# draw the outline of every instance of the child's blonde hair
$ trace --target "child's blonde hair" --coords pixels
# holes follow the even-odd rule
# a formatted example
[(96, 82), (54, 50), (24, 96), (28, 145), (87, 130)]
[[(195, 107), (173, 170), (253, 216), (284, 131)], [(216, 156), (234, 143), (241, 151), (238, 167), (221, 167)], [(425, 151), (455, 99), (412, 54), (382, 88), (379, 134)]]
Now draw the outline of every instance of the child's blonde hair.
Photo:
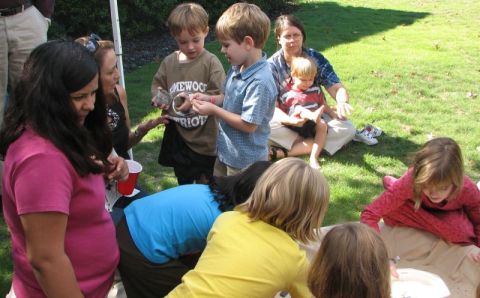
[(312, 58), (299, 56), (294, 58), (293, 59), (291, 63), (291, 75), (292, 77), (301, 78), (308, 78), (312, 79), (316, 77), (317, 71), (317, 66), (315, 62)]
[(174, 37), (180, 35), (183, 30), (187, 30), (191, 34), (202, 32), (206, 32), (208, 29), (208, 14), (202, 6), (198, 4), (194, 3), (182, 3), (174, 8), (170, 14), (167, 20), (167, 26)]
[(266, 170), (258, 181), (252, 194), (246, 202), (238, 206), (237, 210), (247, 212), (252, 220), (261, 220), (283, 230), (296, 240), (304, 242), (317, 239), (317, 235), (316, 231), (321, 225), (328, 207), (329, 195), (329, 187), (325, 178), (321, 172), (312, 168), (302, 160), (297, 158), (286, 158), (276, 162)]
[(461, 150), (458, 144), (451, 138), (444, 137), (433, 139), (425, 143), (420, 150), (415, 153), (413, 164), (413, 178), (415, 205), (415, 209), (420, 208), (422, 189), (427, 186), (435, 186), (453, 183), (454, 189), (453, 195), (459, 192), (463, 186), (464, 170), (463, 160)]
[(390, 270), (388, 252), (385, 244), (378, 234), (369, 227), (360, 223), (348, 223), (336, 226), (329, 231), (323, 240), (319, 249), (311, 265), (308, 277), (308, 285), (313, 295), (318, 298), (325, 297), (347, 298), (351, 297), (390, 298)]
[(261, 49), (264, 47), (269, 35), (270, 29), (270, 20), (266, 14), (256, 5), (247, 3), (235, 3), (228, 8), (221, 16), (217, 22), (216, 27), (216, 35), (219, 40), (231, 39), (239, 44), (243, 42), (245, 37), (249, 36), (253, 39), (255, 48)]

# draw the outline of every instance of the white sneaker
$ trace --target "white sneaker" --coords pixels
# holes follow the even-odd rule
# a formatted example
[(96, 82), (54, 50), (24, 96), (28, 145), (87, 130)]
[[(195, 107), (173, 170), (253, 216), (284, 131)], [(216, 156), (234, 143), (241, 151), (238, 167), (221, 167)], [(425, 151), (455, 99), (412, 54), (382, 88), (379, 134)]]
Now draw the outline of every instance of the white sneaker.
[(381, 135), (383, 131), (378, 127), (376, 127), (370, 124), (367, 124), (364, 129), (365, 130), (372, 136), (376, 138), (380, 136)]
[(378, 142), (378, 140), (374, 137), (372, 135), (368, 130), (364, 129), (360, 130), (362, 131), (357, 131), (353, 139), (353, 141), (360, 142), (362, 142), (368, 145), (376, 145)]

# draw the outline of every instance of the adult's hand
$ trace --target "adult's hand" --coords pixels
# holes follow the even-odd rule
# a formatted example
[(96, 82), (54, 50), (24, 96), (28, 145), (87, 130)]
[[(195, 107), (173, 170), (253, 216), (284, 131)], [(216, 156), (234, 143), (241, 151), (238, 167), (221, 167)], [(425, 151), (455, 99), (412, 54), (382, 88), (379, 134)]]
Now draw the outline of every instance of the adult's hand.
[(128, 166), (126, 162), (123, 158), (119, 156), (115, 156), (111, 154), (108, 158), (108, 159), (111, 164), (109, 167), (105, 167), (105, 174), (106, 178), (110, 181), (112, 180), (116, 180), (125, 181), (128, 177), (129, 173)]
[(137, 127), (137, 131), (141, 134), (144, 135), (148, 133), (148, 131), (149, 131), (154, 128), (161, 124), (167, 124), (169, 123), (168, 116), (166, 115), (164, 115), (154, 119), (148, 120), (142, 123)]
[(344, 102), (342, 103), (337, 103), (336, 111), (339, 119), (342, 120), (346, 120), (347, 118), (347, 116), (349, 116), (353, 110), (353, 109), (349, 103), (348, 102)]
[(337, 104), (336, 107), (336, 111), (339, 119), (342, 120), (346, 120), (353, 110), (353, 109), (349, 103), (349, 95), (345, 87), (340, 83), (337, 83), (327, 88), (327, 92), (334, 98)]

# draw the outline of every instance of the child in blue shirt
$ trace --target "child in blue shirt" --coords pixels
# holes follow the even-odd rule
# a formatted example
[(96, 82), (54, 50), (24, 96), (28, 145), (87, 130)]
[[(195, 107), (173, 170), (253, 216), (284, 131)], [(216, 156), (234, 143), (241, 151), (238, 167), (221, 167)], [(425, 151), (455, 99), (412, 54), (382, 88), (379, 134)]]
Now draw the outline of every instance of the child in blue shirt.
[(276, 86), (265, 54), (262, 50), (268, 38), (270, 27), (270, 20), (257, 5), (245, 3), (236, 3), (228, 8), (222, 15), (216, 25), (216, 35), (221, 44), (221, 51), (233, 66), (228, 73), (224, 87), (225, 94), (212, 96), (197, 93), (192, 96), (193, 110), (201, 114), (218, 116), (219, 122), (219, 135), (217, 141), (217, 158), (214, 168), (214, 175), (231, 175), (259, 160), (268, 160), (268, 148), (267, 143), (270, 132), (269, 122), (273, 115), (277, 93)]

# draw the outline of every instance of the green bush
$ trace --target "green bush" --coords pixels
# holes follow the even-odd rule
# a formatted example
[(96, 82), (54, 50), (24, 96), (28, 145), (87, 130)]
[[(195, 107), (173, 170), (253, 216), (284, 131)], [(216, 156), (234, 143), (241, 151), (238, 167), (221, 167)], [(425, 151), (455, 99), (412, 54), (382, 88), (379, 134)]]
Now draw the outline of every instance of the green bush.
[[(69, 36), (74, 38), (95, 32), (104, 38), (112, 38), (112, 31), (109, 1), (87, 0), (57, 0), (53, 17), (53, 24), (49, 31), (50, 38), (55, 38)], [(185, 1), (171, 0), (131, 0), (129, 1), (117, 1), (122, 36), (129, 37), (149, 33), (156, 30), (166, 30), (165, 26), (165, 22), (170, 12), (175, 6)], [(232, 4), (238, 2), (234, 0), (204, 0), (195, 2), (201, 4), (209, 14), (211, 24), (214, 24), (224, 10), (225, 10)], [(289, 1), (285, 0), (254, 0), (249, 2), (257, 5), (267, 12), (280, 9)]]

